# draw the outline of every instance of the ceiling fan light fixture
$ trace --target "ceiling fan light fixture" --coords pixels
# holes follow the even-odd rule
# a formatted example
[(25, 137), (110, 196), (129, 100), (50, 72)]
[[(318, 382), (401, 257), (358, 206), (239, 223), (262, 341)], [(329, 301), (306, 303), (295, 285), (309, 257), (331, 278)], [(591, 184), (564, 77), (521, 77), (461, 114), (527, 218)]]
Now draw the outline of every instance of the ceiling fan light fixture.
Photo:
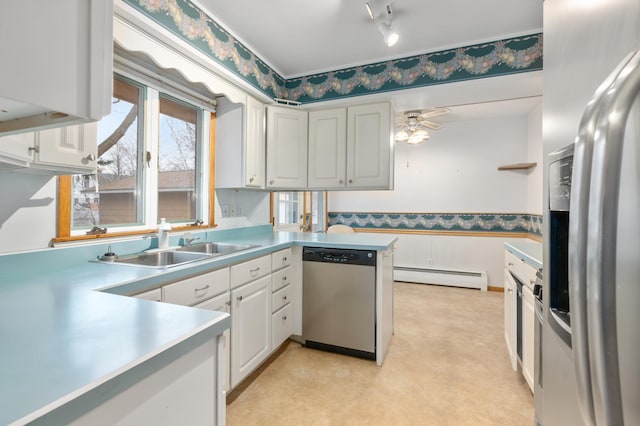
[(395, 133), (394, 139), (399, 142), (403, 142), (408, 141), (408, 140), (410, 136), (408, 132), (406, 130), (402, 129)]
[(383, 37), (385, 44), (390, 47), (396, 44), (399, 39), (399, 34), (392, 29), (391, 25), (384, 22), (381, 22), (378, 27), (379, 31)]
[[(413, 132), (407, 141), (410, 144), (418, 144), (424, 142), (424, 141), (429, 139), (429, 135), (426, 131), (415, 131), (417, 132)], [(420, 133), (424, 132), (424, 134)]]

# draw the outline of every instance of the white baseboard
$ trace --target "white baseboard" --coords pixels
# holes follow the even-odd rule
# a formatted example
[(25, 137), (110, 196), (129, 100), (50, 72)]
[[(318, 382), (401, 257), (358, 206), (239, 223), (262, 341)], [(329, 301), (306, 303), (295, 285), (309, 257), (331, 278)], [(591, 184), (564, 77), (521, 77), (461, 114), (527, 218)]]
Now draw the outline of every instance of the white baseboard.
[(400, 281), (441, 285), (459, 287), (476, 288), (486, 292), (488, 284), (487, 271), (468, 271), (444, 269), (407, 267), (399, 266), (394, 266), (394, 281)]

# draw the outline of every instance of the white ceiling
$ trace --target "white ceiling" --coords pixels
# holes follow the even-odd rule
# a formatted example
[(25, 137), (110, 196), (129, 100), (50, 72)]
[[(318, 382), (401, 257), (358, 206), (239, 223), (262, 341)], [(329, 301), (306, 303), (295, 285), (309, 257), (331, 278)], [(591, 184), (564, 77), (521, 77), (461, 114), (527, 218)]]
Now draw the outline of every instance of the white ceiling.
[[(239, 40), (285, 78), (289, 78), (348, 67), (468, 45), (542, 31), (542, 0), (394, 0), (391, 7), (394, 15), (393, 25), (400, 34), (400, 39), (394, 47), (385, 46), (376, 26), (369, 18), (362, 0), (193, 0)], [(392, 101), (398, 111), (446, 106), (476, 104), (483, 112), (488, 106), (483, 102), (535, 96), (542, 94), (542, 72), (529, 72), (511, 76), (491, 78), (392, 92), (383, 96)], [(494, 103), (492, 109), (502, 104), (504, 113), (513, 111), (507, 103)], [(472, 114), (473, 107), (467, 106), (463, 110)]]

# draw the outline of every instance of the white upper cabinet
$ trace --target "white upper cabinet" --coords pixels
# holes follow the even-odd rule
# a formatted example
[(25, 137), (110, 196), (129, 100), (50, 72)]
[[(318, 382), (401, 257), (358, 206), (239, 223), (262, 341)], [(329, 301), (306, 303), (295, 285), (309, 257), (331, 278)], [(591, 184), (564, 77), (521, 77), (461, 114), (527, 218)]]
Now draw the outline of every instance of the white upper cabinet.
[(47, 171), (57, 174), (92, 174), (96, 172), (97, 160), (97, 123), (90, 123), (82, 125), (77, 125), (45, 130), (38, 132), (38, 143), (35, 152), (35, 159), (30, 168)]
[(0, 81), (0, 134), (8, 134), (98, 120), (109, 113), (111, 108), (113, 52), (113, 2), (100, 0), (76, 0), (54, 1), (22, 0), (3, 3), (0, 15), (0, 57), (2, 61), (2, 77)]
[(308, 185), (309, 189), (327, 189), (344, 188), (346, 184), (346, 162), (347, 108), (336, 108), (327, 110), (309, 112)]
[(0, 169), (15, 169), (26, 172), (53, 174), (92, 174), (96, 172), (97, 161), (97, 123), (86, 123), (88, 124), (61, 127), (34, 132), (16, 134), (0, 137)]
[(264, 188), (265, 174), (265, 105), (251, 97), (247, 97), (246, 112), (247, 129), (246, 144), (245, 167), (245, 185), (249, 187)]
[(309, 163), (308, 189), (393, 189), (393, 170), (392, 109), (388, 102), (309, 112)]
[(273, 106), (269, 105), (267, 109), (267, 145), (266, 188), (271, 189), (304, 189), (307, 185), (307, 155), (308, 133), (308, 115), (307, 111), (287, 107)]
[(216, 188), (264, 188), (265, 168), (264, 104), (247, 95), (245, 103), (232, 103), (226, 98), (219, 98), (216, 108)]
[(347, 113), (347, 189), (393, 189), (393, 158), (392, 109), (390, 103), (384, 103), (350, 106)]

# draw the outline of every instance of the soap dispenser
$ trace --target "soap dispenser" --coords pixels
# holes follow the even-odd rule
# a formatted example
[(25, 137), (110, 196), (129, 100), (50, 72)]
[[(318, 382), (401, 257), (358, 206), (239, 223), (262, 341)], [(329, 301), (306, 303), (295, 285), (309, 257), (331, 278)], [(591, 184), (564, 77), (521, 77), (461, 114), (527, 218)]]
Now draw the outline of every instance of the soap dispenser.
[(169, 245), (169, 237), (168, 232), (172, 229), (170, 223), (166, 222), (166, 218), (161, 218), (160, 223), (158, 227), (158, 249), (167, 249)]

